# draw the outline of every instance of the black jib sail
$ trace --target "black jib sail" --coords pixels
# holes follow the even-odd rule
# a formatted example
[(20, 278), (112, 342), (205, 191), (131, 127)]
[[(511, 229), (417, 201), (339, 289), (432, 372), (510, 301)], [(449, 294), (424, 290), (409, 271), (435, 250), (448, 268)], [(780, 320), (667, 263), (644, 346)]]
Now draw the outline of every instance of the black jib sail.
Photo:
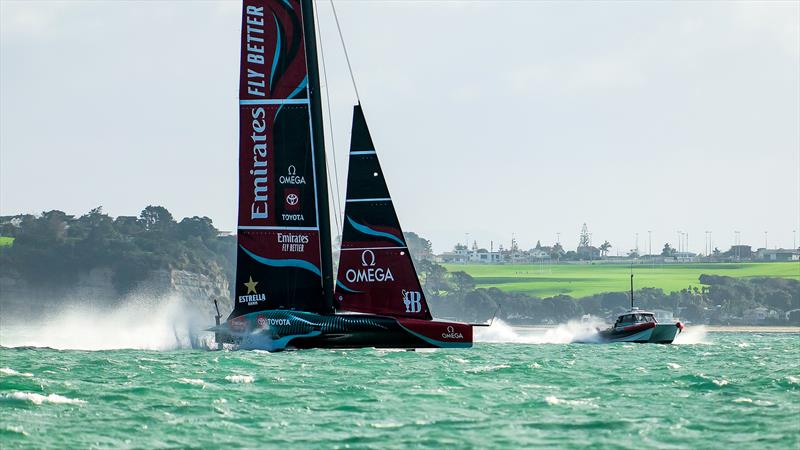
[(334, 298), (338, 309), (349, 311), (431, 320), (431, 316), (400, 226), (366, 122), (361, 106), (357, 105), (354, 109), (342, 242), (336, 287)]
[(311, 1), (286, 0), (282, 1), (245, 0), (243, 7), (241, 45), (240, 86), (239, 201), (237, 265), (233, 317), (264, 309), (292, 309), (315, 312), (333, 312), (323, 292), (323, 276), (330, 271), (330, 253), (328, 215), (323, 143), (313, 128), (321, 129), (320, 116), (315, 117), (313, 102), (318, 102), (318, 81), (313, 27), (304, 24), (314, 23)]

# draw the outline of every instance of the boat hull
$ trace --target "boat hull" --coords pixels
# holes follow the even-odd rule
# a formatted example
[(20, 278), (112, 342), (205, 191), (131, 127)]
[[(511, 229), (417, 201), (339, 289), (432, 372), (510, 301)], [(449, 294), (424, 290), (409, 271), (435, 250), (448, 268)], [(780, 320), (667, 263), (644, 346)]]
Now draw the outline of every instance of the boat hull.
[(613, 328), (599, 332), (601, 339), (606, 342), (621, 342), (648, 343), (671, 344), (681, 329), (678, 324), (659, 324), (649, 323), (618, 329)]
[(215, 332), (217, 342), (232, 344), (239, 349), (259, 349), (271, 351), (280, 351), (288, 349), (331, 348), (361, 348), (365, 347), (386, 348), (468, 348), (472, 346), (472, 326), (464, 323), (420, 320), (365, 314), (333, 314), (327, 315), (291, 310), (265, 310), (236, 317), (210, 330)]

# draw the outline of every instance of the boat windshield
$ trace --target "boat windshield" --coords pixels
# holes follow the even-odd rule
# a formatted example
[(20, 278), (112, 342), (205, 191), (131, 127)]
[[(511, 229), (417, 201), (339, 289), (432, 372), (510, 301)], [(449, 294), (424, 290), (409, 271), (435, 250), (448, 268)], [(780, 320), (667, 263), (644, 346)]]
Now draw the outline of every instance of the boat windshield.
[(652, 314), (626, 314), (618, 317), (617, 324), (624, 323), (646, 323), (650, 322), (655, 323), (657, 322), (655, 318)]

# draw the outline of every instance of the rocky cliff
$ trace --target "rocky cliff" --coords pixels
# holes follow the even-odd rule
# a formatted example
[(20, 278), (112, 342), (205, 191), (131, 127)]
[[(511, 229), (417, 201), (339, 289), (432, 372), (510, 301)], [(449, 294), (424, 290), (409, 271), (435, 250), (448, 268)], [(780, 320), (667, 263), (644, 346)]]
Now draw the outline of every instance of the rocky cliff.
[(107, 269), (95, 269), (78, 275), (72, 282), (55, 287), (23, 279), (14, 271), (4, 268), (0, 273), (0, 314), (5, 316), (21, 313), (26, 316), (56, 310), (62, 306), (78, 304), (95, 308), (112, 307), (132, 302), (148, 302), (155, 299), (176, 298), (204, 316), (213, 317), (214, 311), (212, 299), (218, 299), (223, 319), (232, 308), (227, 277), (221, 276), (212, 276), (181, 270), (155, 270), (131, 292), (123, 295), (117, 292), (112, 283), (113, 270)]

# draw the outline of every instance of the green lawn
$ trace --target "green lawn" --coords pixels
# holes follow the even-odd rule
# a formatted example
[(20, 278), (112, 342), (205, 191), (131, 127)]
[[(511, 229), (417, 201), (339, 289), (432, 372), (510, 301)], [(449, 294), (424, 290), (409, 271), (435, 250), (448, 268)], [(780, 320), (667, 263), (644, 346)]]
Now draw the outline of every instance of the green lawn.
[[(502, 290), (512, 292), (524, 292), (534, 296), (543, 297), (565, 294), (575, 297), (582, 297), (603, 292), (627, 291), (629, 287), (630, 265), (607, 264), (513, 265), (471, 265), (445, 264), (448, 271), (463, 271), (475, 278), (479, 287), (496, 287)], [(667, 292), (676, 291), (690, 286), (700, 286), (698, 279), (701, 274), (712, 274), (736, 277), (780, 277), (800, 280), (800, 262), (784, 262), (786, 263), (668, 264), (651, 266), (646, 264), (634, 266), (635, 288), (650, 287), (660, 288)]]
[(10, 246), (13, 244), (14, 238), (12, 237), (6, 237), (0, 236), (0, 247)]

